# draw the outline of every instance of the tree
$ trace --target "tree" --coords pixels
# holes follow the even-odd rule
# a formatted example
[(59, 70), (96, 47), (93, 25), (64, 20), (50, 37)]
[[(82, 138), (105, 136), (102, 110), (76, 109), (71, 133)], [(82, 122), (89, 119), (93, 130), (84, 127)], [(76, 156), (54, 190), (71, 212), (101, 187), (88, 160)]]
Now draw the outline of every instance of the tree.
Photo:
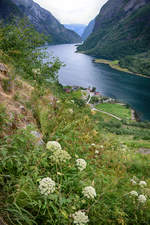
[(43, 34), (39, 34), (29, 22), (26, 18), (20, 20), (16, 19), (9, 24), (5, 25), (2, 22), (0, 25), (0, 49), (5, 55), (8, 59), (15, 67), (17, 72), (21, 72), (24, 77), (31, 80), (35, 80), (40, 84), (45, 81), (50, 80), (57, 80), (57, 73), (61, 66), (61, 63), (58, 58), (53, 57), (50, 61), (50, 57), (47, 53), (45, 48), (40, 46), (44, 46), (49, 37), (44, 36)]

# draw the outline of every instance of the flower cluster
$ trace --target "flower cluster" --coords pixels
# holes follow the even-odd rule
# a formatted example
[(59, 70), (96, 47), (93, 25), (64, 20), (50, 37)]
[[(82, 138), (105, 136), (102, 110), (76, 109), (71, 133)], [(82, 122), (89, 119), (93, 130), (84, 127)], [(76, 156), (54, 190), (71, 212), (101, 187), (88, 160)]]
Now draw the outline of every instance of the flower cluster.
[(51, 150), (53, 152), (57, 150), (61, 150), (62, 149), (60, 144), (58, 142), (54, 141), (51, 141), (47, 142), (46, 148), (49, 150)]
[(63, 150), (57, 149), (59, 150), (54, 151), (52, 155), (50, 157), (51, 160), (56, 163), (64, 163), (69, 160), (71, 159), (71, 157), (68, 152), (67, 152)]
[(85, 169), (87, 164), (85, 160), (83, 159), (77, 159), (76, 162), (76, 164), (79, 170), (82, 171)]
[(54, 192), (55, 190), (55, 183), (51, 178), (47, 177), (48, 178), (43, 178), (40, 182), (40, 183), (39, 187), (41, 194), (48, 195)]
[[(49, 141), (46, 146), (46, 147), (49, 151), (50, 149), (51, 155), (49, 158), (52, 162), (57, 163), (64, 163), (69, 160), (71, 159), (71, 157), (69, 153), (63, 150), (62, 150), (61, 146), (58, 142), (54, 141)], [(39, 187), (41, 194), (46, 195), (46, 196), (54, 192), (56, 187), (55, 180), (54, 182), (51, 178), (47, 177), (48, 178), (43, 178), (39, 183)], [(89, 222), (89, 218), (88, 217), (85, 213), (84, 210), (79, 210), (72, 215), (73, 221), (74, 219), (73, 223), (79, 225), (84, 225), (88, 223)], [(89, 199), (93, 199), (96, 197), (96, 193), (95, 189), (91, 186), (87, 186), (89, 187), (85, 187), (82, 191), (83, 196)], [(76, 161), (76, 166), (78, 167), (79, 171), (83, 171), (86, 168), (87, 164), (85, 160), (83, 159), (78, 158)], [(59, 172), (56, 174), (62, 176), (63, 174)], [(98, 154), (100, 152), (97, 150), (96, 154)], [(95, 146), (95, 144), (92, 145)], [(76, 157), (78, 157), (77, 154)]]
[(84, 196), (90, 199), (90, 198), (94, 199), (92, 198), (96, 197), (96, 193), (95, 189), (91, 186), (88, 186), (84, 188), (82, 192)]
[(138, 200), (139, 202), (144, 204), (146, 201), (147, 200), (145, 196), (143, 195), (139, 195)]
[(137, 195), (139, 194), (135, 191), (131, 191), (129, 194), (134, 197), (138, 197), (138, 200), (139, 202), (144, 204), (146, 201), (147, 200), (145, 195)]
[(68, 109), (68, 113), (73, 114), (74, 113), (73, 109), (69, 108), (71, 109)]
[(88, 216), (85, 215), (85, 212), (82, 212), (80, 209), (79, 211), (75, 212), (72, 216), (74, 220), (74, 224), (80, 225), (84, 225), (88, 223), (89, 221)]
[(144, 181), (140, 181), (139, 183), (139, 179), (134, 176), (133, 179), (130, 180), (132, 184), (132, 185), (136, 185), (139, 184), (139, 186), (143, 188), (147, 186), (147, 183)]
[(147, 183), (144, 181), (140, 181), (139, 184), (142, 188), (143, 187), (147, 186)]
[(130, 180), (132, 185), (136, 185), (138, 183), (133, 179)]
[(32, 69), (32, 72), (37, 75), (40, 75), (41, 73), (40, 68), (36, 68), (38, 69)]
[(99, 154), (99, 150), (95, 150), (95, 154)]
[(129, 194), (132, 196), (136, 196), (137, 198), (138, 194), (136, 191), (131, 191)]

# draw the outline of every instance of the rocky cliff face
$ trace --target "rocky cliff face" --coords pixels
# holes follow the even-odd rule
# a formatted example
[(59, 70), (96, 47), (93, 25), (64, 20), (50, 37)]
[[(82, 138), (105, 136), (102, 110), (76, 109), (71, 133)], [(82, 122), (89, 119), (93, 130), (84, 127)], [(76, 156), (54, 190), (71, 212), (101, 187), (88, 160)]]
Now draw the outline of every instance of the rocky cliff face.
[(126, 55), (134, 55), (132, 54), (143, 52), (150, 48), (150, 28), (149, 30), (150, 24), (150, 0), (109, 0), (102, 8), (99, 14), (96, 18), (95, 25), (93, 32), (87, 40), (83, 45), (79, 47), (79, 50), (84, 50), (88, 54), (90, 54), (99, 57), (112, 59), (122, 57)]
[[(21, 17), (22, 14), (21, 13), (17, 6), (11, 1), (9, 0), (0, 0), (0, 20), (4, 20), (5, 21), (7, 20), (14, 15)], [(7, 16), (10, 15), (10, 17)]]
[(36, 29), (38, 31), (47, 35), (51, 35), (52, 41), (54, 43), (76, 43), (81, 42), (81, 37), (80, 39), (79, 35), (72, 31), (67, 29), (61, 24), (59, 22), (50, 12), (42, 8), (36, 3), (32, 0), (4, 0), (8, 2), (8, 1), (15, 5), (22, 14), (23, 15), (27, 16)]
[(91, 21), (90, 22), (85, 29), (81, 37), (83, 38), (81, 39), (85, 41), (93, 31), (95, 24), (95, 19)]

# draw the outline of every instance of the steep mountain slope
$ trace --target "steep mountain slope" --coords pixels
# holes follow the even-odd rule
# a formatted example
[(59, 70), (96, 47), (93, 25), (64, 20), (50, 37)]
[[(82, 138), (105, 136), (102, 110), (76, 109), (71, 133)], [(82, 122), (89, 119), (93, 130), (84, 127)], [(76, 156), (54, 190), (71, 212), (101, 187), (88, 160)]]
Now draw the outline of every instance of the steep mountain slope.
[(82, 24), (64, 24), (64, 26), (68, 29), (75, 31), (77, 34), (81, 36), (83, 34), (84, 30), (86, 27), (86, 25)]
[(81, 37), (83, 39), (81, 40), (86, 40), (93, 31), (95, 24), (95, 19), (93, 19), (93, 20), (89, 22), (89, 23), (85, 29)]
[[(21, 12), (21, 14), (27, 16), (36, 29), (38, 31), (47, 35), (51, 35), (52, 41), (54, 43), (76, 43), (81, 41), (79, 35), (72, 31), (67, 29), (61, 24), (59, 22), (51, 13), (46, 10), (42, 8), (36, 3), (32, 0), (21, 0), (23, 1), (17, 0), (5, 0), (5, 3), (4, 4), (7, 9), (8, 3), (11, 4), (15, 5), (17, 10)], [(16, 15), (13, 11), (9, 10), (5, 11), (6, 10), (2, 11), (9, 17), (12, 14), (16, 16)]]
[(9, 19), (8, 16), (9, 14), (10, 16), (10, 17), (14, 15), (21, 17), (22, 13), (21, 12), (15, 4), (10, 0), (0, 0), (0, 21), (1, 19), (5, 20)]
[(146, 51), (150, 46), (150, 0), (127, 0), (129, 1), (121, 0), (109, 0), (102, 8), (99, 14), (96, 18), (94, 30), (93, 32), (84, 44), (77, 49), (84, 51), (88, 54), (90, 54), (98, 57), (107, 58), (111, 59), (118, 58), (128, 55), (132, 55)]

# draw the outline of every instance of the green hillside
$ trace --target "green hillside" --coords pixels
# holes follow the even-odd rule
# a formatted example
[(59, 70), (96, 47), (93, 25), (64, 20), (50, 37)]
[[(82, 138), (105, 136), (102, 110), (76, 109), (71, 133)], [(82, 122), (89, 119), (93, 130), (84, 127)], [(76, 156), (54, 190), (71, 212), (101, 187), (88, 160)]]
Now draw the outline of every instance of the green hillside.
[(25, 21), (19, 21), (18, 26), (10, 25), (0, 28), (0, 224), (15, 225), (71, 225), (75, 224), (82, 225), (150, 225), (150, 178), (149, 174), (150, 168), (150, 123), (131, 121), (130, 108), (118, 104), (102, 103), (96, 107), (118, 116), (123, 120), (118, 120), (107, 114), (93, 110), (85, 101), (80, 90), (66, 93), (63, 88), (58, 82), (57, 75), (61, 65), (58, 59), (51, 58), (47, 63), (42, 62), (46, 55), (37, 48), (43, 43), (43, 37), (33, 30), (29, 25), (25, 26)]
[(109, 59), (117, 59), (126, 55), (131, 55), (143, 52), (150, 48), (150, 28), (149, 30), (150, 22), (150, 3), (148, 4), (147, 4), (143, 7), (133, 12), (130, 16), (126, 16), (125, 19), (121, 19), (121, 20), (116, 22), (116, 21), (113, 22), (108, 24), (108, 23), (104, 24), (95, 31), (92, 34), (83, 45), (84, 46), (79, 46), (78, 50), (84, 51), (88, 54), (90, 54), (97, 57)]

